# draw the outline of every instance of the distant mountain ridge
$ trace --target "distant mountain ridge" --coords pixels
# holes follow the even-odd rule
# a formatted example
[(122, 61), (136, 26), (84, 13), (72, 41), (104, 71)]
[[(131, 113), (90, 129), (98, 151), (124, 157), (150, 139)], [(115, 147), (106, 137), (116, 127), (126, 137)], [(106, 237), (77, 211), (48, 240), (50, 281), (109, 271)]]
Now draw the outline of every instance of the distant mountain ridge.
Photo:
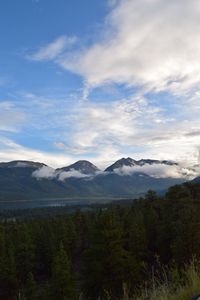
[[(184, 182), (185, 178), (174, 178), (167, 175), (166, 177), (156, 176), (157, 169), (161, 168), (176, 167), (178, 163), (165, 160), (160, 161), (148, 159), (135, 160), (129, 157), (120, 159), (102, 171), (92, 163), (86, 160), (81, 160), (63, 168), (53, 169), (44, 164), (39, 162), (27, 161), (23, 160), (0, 163), (0, 200), (19, 200), (60, 198), (89, 197), (136, 197), (144, 194), (150, 189), (160, 192), (167, 189), (170, 185), (178, 184)], [(147, 173), (146, 170), (150, 169), (156, 167), (153, 175)], [(119, 173), (123, 170), (131, 169), (130, 173)]]
[(122, 158), (119, 160), (118, 160), (110, 166), (105, 169), (106, 172), (112, 172), (116, 169), (120, 168), (124, 166), (132, 167), (135, 166), (142, 166), (146, 164), (152, 165), (155, 164), (159, 164), (170, 165), (179, 165), (175, 162), (166, 160), (155, 160), (147, 159), (135, 160), (129, 157), (127, 158)]

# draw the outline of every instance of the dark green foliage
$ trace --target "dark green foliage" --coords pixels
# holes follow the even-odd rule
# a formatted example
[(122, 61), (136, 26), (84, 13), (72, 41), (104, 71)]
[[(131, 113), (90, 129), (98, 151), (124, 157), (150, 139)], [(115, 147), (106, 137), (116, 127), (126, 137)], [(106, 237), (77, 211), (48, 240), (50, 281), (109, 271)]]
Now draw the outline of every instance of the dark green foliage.
[(26, 284), (25, 282), (24, 295), (25, 299), (30, 300), (37, 300), (38, 298), (38, 290), (37, 285), (34, 279), (34, 277), (32, 273), (29, 273), (27, 277)]
[(57, 298), (61, 300), (65, 300), (74, 299), (75, 294), (74, 291), (74, 286), (72, 277), (71, 266), (70, 262), (62, 244), (61, 244), (59, 249), (55, 256), (52, 267), (51, 291), (52, 299), (56, 299)]
[(123, 282), (128, 280), (131, 278), (127, 278), (129, 268), (131, 260), (129, 256), (129, 252), (125, 250), (123, 236), (122, 224), (120, 224), (119, 219), (115, 212), (111, 211), (100, 214), (96, 221), (94, 225), (91, 241), (91, 245), (86, 254), (86, 268), (84, 276), (85, 278), (85, 283), (84, 285), (85, 291), (88, 297), (91, 296), (91, 299), (95, 299), (96, 293), (102, 296), (106, 293), (113, 295), (116, 299), (122, 294), (122, 290)]
[(15, 300), (19, 294), (25, 298), (30, 300), (61, 299), (77, 299), (81, 293), (85, 299), (120, 299), (123, 293), (123, 288), (125, 284), (131, 295), (143, 284), (147, 284), (153, 273), (163, 277), (163, 266), (168, 267), (172, 266), (179, 271), (185, 263), (189, 263), (194, 256), (200, 261), (200, 183), (172, 187), (164, 197), (160, 198), (152, 191), (147, 193), (146, 197), (126, 204), (103, 206), (83, 213), (79, 210), (75, 213), (54, 215), (15, 220), (11, 219), (1, 221), (0, 228), (0, 299)]

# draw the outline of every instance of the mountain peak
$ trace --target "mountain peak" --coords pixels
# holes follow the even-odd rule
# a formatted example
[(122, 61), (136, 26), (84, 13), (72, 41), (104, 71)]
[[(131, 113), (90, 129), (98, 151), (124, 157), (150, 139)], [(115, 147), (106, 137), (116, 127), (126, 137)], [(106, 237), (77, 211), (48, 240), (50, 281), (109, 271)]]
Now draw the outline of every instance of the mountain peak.
[(47, 166), (43, 163), (36, 162), (32, 161), (20, 160), (14, 160), (16, 161), (5, 162), (1, 162), (0, 164), (0, 168), (26, 168), (24, 167), (36, 169), (40, 168), (44, 166)]
[(112, 172), (116, 169), (120, 168), (124, 166), (131, 166), (129, 167), (136, 165), (137, 165), (137, 161), (129, 157), (125, 158), (122, 158), (118, 160), (110, 166), (105, 169), (105, 172)]
[(59, 171), (65, 171), (67, 172), (73, 169), (79, 171), (84, 174), (91, 175), (89, 174), (93, 175), (99, 170), (96, 166), (89, 161), (85, 160), (80, 160), (68, 166), (62, 168), (56, 169)]

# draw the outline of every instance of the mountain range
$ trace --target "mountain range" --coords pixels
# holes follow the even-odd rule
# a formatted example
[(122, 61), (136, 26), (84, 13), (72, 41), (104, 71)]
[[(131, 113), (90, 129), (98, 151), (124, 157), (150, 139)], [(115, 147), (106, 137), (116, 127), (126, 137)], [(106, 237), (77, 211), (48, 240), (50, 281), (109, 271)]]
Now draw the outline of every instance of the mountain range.
[(160, 192), (165, 191), (169, 186), (187, 181), (184, 173), (178, 163), (166, 160), (155, 160), (147, 159), (135, 160), (129, 157), (120, 159), (102, 171), (89, 161), (83, 160), (78, 161), (71, 165), (61, 168), (55, 169), (51, 168), (45, 164), (31, 161), (13, 161), (4, 163), (0, 163), (0, 200), (22, 200), (45, 199), (65, 198), (98, 197), (137, 197), (144, 194), (150, 189)]

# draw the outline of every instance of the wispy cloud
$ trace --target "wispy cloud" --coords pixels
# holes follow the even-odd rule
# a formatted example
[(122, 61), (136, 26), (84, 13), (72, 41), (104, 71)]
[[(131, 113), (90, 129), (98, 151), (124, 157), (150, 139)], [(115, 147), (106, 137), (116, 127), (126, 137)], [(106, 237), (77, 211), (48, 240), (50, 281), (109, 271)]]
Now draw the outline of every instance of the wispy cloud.
[[(74, 112), (74, 122), (76, 126), (74, 131), (73, 140), (79, 146), (84, 148), (95, 148), (96, 145), (113, 143), (120, 144), (132, 145), (133, 141), (132, 140), (133, 136), (138, 132), (139, 128), (138, 124), (139, 120), (144, 124), (149, 119), (157, 118), (156, 117), (160, 110), (159, 108), (149, 106), (145, 98), (141, 97), (135, 97), (135, 99), (125, 99), (110, 103), (95, 104), (88, 102), (77, 106)], [(145, 117), (143, 116), (145, 111)]]
[(32, 59), (30, 60), (41, 61), (53, 60), (55, 59), (65, 50), (73, 45), (77, 41), (77, 37), (73, 36), (70, 37), (66, 36), (60, 36), (52, 42), (51, 42), (48, 44), (43, 46), (38, 50), (34, 53), (27, 55), (27, 58)]
[[(26, 135), (27, 139), (34, 137), (43, 143), (47, 143), (50, 151), (48, 156), (48, 152), (39, 151), (20, 146), (19, 148), (7, 146), (8, 152), (4, 146), (4, 151), (0, 153), (0, 160), (27, 159), (43, 161), (51, 166), (63, 166), (76, 160), (81, 159), (93, 159), (96, 164), (102, 168), (123, 156), (132, 156), (137, 159), (144, 158), (149, 158), (183, 160), (188, 159), (194, 162), (197, 158), (198, 151), (200, 143), (200, 130), (198, 109), (194, 109), (191, 105), (189, 110), (179, 106), (173, 105), (169, 108), (174, 112), (169, 114), (162, 105), (154, 101), (150, 102), (147, 98), (141, 95), (132, 96), (119, 100), (108, 103), (106, 100), (99, 102), (88, 101), (84, 102), (71, 101), (67, 98), (52, 98), (27, 93), (17, 95), (22, 99), (18, 104), (17, 110), (14, 102), (8, 101), (2, 102), (0, 106), (2, 115), (0, 126), (2, 130), (6, 128), (10, 133), (22, 130), (21, 134)], [(38, 149), (41, 147), (38, 142)]]
[(20, 130), (20, 127), (24, 124), (27, 119), (27, 115), (23, 112), (18, 109), (12, 102), (8, 101), (4, 101), (0, 102), (0, 131), (12, 132), (16, 132)]
[(40, 151), (36, 149), (31, 149), (18, 144), (11, 140), (2, 136), (0, 138), (0, 161), (5, 161), (22, 160), (26, 160), (42, 162), (50, 166), (55, 167), (62, 167), (70, 164), (73, 160), (73, 158), (69, 156), (60, 154), (58, 153), (51, 153), (43, 151)]

